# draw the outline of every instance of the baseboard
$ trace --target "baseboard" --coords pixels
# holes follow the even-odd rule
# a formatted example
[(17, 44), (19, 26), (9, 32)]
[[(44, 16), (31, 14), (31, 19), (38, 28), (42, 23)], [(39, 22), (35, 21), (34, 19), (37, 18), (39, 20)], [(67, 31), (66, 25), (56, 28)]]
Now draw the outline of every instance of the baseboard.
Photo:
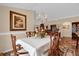
[(63, 37), (61, 38), (68, 39), (72, 39), (72, 37)]

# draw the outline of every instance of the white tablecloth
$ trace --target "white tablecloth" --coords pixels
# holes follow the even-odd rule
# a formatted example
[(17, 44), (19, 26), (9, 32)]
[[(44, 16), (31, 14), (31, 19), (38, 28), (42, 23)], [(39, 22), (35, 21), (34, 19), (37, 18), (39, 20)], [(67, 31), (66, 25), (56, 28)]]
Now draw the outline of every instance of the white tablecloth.
[(48, 48), (49, 50), (49, 44), (50, 46), (49, 42), (50, 44), (50, 39), (51, 38), (47, 37), (41, 39), (40, 37), (36, 38), (38, 37), (34, 37), (26, 38), (28, 37), (22, 39), (18, 39), (16, 42), (16, 44), (21, 44), (25, 50), (29, 52), (30, 56), (41, 56)]

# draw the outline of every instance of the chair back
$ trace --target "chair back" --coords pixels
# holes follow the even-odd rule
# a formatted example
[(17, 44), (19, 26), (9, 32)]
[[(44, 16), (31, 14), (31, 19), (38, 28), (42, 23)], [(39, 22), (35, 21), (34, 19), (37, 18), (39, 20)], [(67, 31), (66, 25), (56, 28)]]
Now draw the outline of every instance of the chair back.
[(54, 33), (54, 34), (50, 36), (50, 54), (52, 55), (56, 55), (54, 56), (58, 55), (59, 44), (59, 40), (60, 38), (59, 33)]
[(16, 43), (16, 36), (13, 36), (11, 33), (11, 38), (13, 50), (14, 55), (17, 55)]

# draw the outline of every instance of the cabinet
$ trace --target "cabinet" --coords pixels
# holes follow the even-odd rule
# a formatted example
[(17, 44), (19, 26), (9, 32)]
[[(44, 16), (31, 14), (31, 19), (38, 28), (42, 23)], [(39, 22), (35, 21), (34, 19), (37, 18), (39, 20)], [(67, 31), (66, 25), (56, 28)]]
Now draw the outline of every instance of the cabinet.
[(79, 36), (79, 22), (73, 22), (72, 25), (72, 39), (75, 40), (76, 40), (76, 49), (78, 49)]
[(75, 33), (79, 31), (79, 22), (73, 22), (72, 25), (72, 39), (75, 39), (73, 40), (77, 39), (77, 35)]

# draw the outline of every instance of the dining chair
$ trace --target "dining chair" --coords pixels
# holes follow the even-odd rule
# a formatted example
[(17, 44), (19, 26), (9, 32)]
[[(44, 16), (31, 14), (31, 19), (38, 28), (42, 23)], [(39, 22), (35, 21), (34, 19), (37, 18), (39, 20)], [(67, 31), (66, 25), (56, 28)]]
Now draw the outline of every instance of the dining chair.
[(64, 53), (60, 50), (59, 45), (60, 34), (59, 33), (55, 33), (52, 35), (51, 33), (50, 38), (50, 47), (48, 53), (49, 56), (60, 56), (62, 54), (60, 53)]
[(29, 53), (23, 49), (23, 46), (22, 48), (20, 44), (16, 45), (16, 36), (15, 36), (11, 34), (11, 39), (12, 43), (13, 51), (14, 56), (27, 56), (28, 55), (29, 57)]

